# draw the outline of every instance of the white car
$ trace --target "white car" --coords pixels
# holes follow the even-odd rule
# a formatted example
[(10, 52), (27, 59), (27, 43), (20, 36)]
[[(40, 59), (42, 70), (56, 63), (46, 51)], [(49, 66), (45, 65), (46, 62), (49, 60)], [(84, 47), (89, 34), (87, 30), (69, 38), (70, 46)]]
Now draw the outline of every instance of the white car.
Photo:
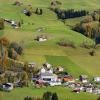
[(50, 84), (49, 82), (50, 86), (58, 86), (62, 85), (61, 82), (50, 82)]
[(4, 91), (8, 91), (8, 92), (12, 90), (13, 90), (13, 84), (11, 83), (6, 83), (2, 85), (2, 90)]

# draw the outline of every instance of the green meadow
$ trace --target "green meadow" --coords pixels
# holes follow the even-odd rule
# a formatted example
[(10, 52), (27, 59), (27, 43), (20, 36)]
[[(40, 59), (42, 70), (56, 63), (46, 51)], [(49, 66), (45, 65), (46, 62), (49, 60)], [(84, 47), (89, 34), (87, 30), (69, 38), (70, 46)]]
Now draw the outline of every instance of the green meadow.
[[(20, 21), (22, 18), (24, 23), (21, 28), (22, 29), (13, 29), (9, 24), (5, 24), (5, 29), (2, 31), (0, 31), (0, 37), (6, 37), (8, 38), (10, 42), (17, 42), (22, 45), (24, 49), (24, 54), (18, 60), (32, 62), (36, 62), (37, 66), (40, 67), (44, 62), (48, 62), (52, 64), (54, 65), (52, 66), (64, 66), (64, 69), (69, 73), (75, 77), (77, 77), (81, 74), (86, 74), (91, 77), (96, 76), (100, 76), (100, 60), (99, 62), (100, 56), (100, 48), (99, 46), (96, 50), (96, 54), (93, 58), (88, 54), (90, 50), (83, 48), (79, 47), (79, 45), (85, 41), (93, 42), (92, 40), (86, 37), (79, 33), (72, 31), (69, 26), (64, 25), (59, 19), (58, 21), (56, 14), (48, 9), (50, 6), (50, 1), (52, 0), (20, 0), (18, 1), (23, 2), (23, 6), (15, 6), (11, 4), (13, 4), (15, 0), (0, 0), (0, 17), (17, 21)], [(42, 96), (42, 94), (46, 91), (48, 91), (57, 92), (58, 96), (59, 96), (60, 100), (96, 100), (98, 96), (98, 95), (89, 94), (85, 93), (76, 94), (72, 93), (70, 89), (69, 88), (59, 87), (51, 87), (39, 89), (36, 89), (31, 86), (28, 88), (18, 88), (9, 93), (5, 92), (0, 92), (0, 97), (3, 99), (0, 99), (1, 100), (22, 100), (26, 96)], [(100, 9), (100, 0), (58, 0), (62, 2), (61, 8), (64, 9), (85, 9), (89, 11)], [(28, 17), (23, 14), (23, 9), (28, 5), (31, 4), (34, 10), (35, 11), (37, 7), (43, 9), (43, 15), (40, 15), (32, 14), (32, 16)], [(57, 45), (57, 41), (58, 42), (63, 39), (70, 40), (74, 42), (77, 47), (78, 48), (65, 47), (61, 47)], [(49, 40), (44, 42), (38, 42), (34, 40), (35, 37), (42, 34), (46, 34), (49, 38)], [(67, 19), (66, 22), (67, 25), (74, 25), (84, 18), (83, 17), (81, 18)], [(37, 29), (43, 27), (44, 29), (43, 31), (39, 32), (38, 33)]]

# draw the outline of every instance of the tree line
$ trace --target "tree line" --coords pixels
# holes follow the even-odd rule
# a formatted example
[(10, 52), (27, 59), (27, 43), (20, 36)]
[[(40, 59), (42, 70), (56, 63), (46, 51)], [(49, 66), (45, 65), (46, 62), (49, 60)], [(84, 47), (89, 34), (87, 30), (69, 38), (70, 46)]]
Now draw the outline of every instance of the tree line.
[(21, 56), (23, 52), (23, 50), (22, 45), (21, 47), (18, 43), (14, 42), (9, 42), (9, 41), (6, 37), (2, 37), (1, 39), (0, 37), (0, 66), (4, 69), (2, 70), (7, 70), (8, 64), (8, 58), (15, 59), (13, 60), (18, 60), (19, 56)]
[(42, 97), (28, 97), (28, 96), (23, 99), (25, 100), (59, 100), (58, 96), (56, 92), (54, 93), (48, 91), (44, 93)]
[(86, 36), (90, 38), (95, 40), (96, 44), (99, 44), (100, 42), (100, 11), (95, 12), (97, 11), (94, 11), (94, 12), (89, 15), (88, 15), (81, 21), (74, 26), (73, 25), (72, 30), (76, 31), (77, 32), (81, 33)]
[(76, 10), (72, 9), (64, 10), (57, 8), (53, 9), (53, 11), (58, 15), (56, 16), (60, 19), (66, 19), (79, 17), (86, 16), (89, 12), (85, 10)]

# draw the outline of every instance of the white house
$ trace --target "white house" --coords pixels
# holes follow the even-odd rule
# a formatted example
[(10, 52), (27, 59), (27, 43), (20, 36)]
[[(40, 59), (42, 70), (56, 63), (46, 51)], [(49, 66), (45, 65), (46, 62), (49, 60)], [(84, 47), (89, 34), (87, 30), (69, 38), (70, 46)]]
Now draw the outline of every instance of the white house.
[(42, 69), (41, 67), (40, 74), (45, 73), (46, 73), (46, 69), (43, 67)]
[(52, 68), (48, 70), (44, 67), (42, 69), (41, 67), (40, 74), (46, 74), (44, 73), (53, 74), (53, 69)]
[(55, 68), (54, 71), (57, 72), (63, 72), (64, 70), (65, 69), (61, 66), (59, 66)]
[(48, 82), (48, 83), (52, 82), (56, 82), (58, 79), (57, 75), (50, 73), (43, 73), (40, 75), (40, 79), (44, 81), (44, 82)]
[(80, 77), (80, 81), (83, 83), (87, 83), (88, 81), (88, 76), (86, 75), (81, 75)]
[(49, 69), (53, 66), (51, 64), (47, 63), (46, 63), (42, 65), (48, 69)]
[(95, 94), (100, 94), (100, 89), (96, 88), (93, 90), (94, 95)]
[(53, 73), (53, 67), (52, 69), (51, 64), (47, 63), (46, 63), (42, 65), (44, 66), (41, 68), (39, 75), (40, 73), (40, 79), (44, 81), (44, 82), (48, 82), (49, 83), (54, 81), (55, 83), (58, 79), (57, 75)]
[(100, 82), (100, 77), (94, 77), (94, 81), (96, 82)]
[(40, 37), (38, 40), (38, 41), (42, 42), (48, 40), (45, 38)]
[(13, 84), (11, 83), (6, 83), (5, 85), (4, 83), (2, 89), (5, 91), (9, 91), (13, 90)]
[(86, 88), (86, 92), (91, 93), (93, 92), (92, 88)]

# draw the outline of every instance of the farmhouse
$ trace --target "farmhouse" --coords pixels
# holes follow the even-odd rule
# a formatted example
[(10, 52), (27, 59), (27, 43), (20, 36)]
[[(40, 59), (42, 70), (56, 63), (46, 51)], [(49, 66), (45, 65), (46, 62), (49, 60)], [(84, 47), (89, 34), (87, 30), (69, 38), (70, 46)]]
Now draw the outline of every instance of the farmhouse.
[(39, 75), (40, 73), (40, 79), (44, 81), (45, 82), (52, 82), (52, 81), (56, 82), (58, 80), (58, 76), (57, 75), (53, 73), (53, 68), (51, 67), (52, 65), (48, 63), (43, 64), (43, 67), (41, 69)]
[(91, 87), (87, 87), (89, 88), (86, 88), (86, 92), (91, 93), (93, 92), (93, 89)]
[(49, 69), (53, 66), (52, 65), (46, 62), (46, 63), (42, 65), (47, 69)]
[(48, 83), (52, 82), (56, 82), (58, 79), (56, 74), (48, 73), (43, 73), (40, 75), (40, 79), (44, 81), (44, 82), (48, 82)]
[(58, 80), (59, 79), (65, 82), (70, 82), (71, 83), (75, 82), (75, 79), (71, 76), (69, 75), (61, 76), (62, 75), (58, 76)]
[(9, 91), (13, 90), (13, 84), (11, 83), (6, 83), (1, 86), (0, 87), (1, 90), (5, 91)]
[(39, 35), (41, 36), (36, 36), (38, 37), (34, 40), (36, 40), (40, 42), (47, 41), (47, 36), (43, 35)]
[(4, 19), (5, 22), (9, 24), (14, 28), (19, 28), (18, 24), (16, 24), (18, 23), (13, 20), (8, 19)]
[(32, 14), (29, 10), (25, 8), (23, 11), (23, 13), (27, 16), (31, 16)]
[(93, 93), (96, 94), (100, 94), (100, 89), (99, 88), (95, 88), (94, 90), (93, 88)]
[(83, 83), (87, 83), (88, 82), (87, 78), (88, 79), (87, 75), (80, 75), (80, 77), (79, 77), (81, 82)]
[(55, 72), (57, 73), (65, 71), (63, 70), (65, 69), (61, 66), (59, 66), (55, 68), (54, 71)]

